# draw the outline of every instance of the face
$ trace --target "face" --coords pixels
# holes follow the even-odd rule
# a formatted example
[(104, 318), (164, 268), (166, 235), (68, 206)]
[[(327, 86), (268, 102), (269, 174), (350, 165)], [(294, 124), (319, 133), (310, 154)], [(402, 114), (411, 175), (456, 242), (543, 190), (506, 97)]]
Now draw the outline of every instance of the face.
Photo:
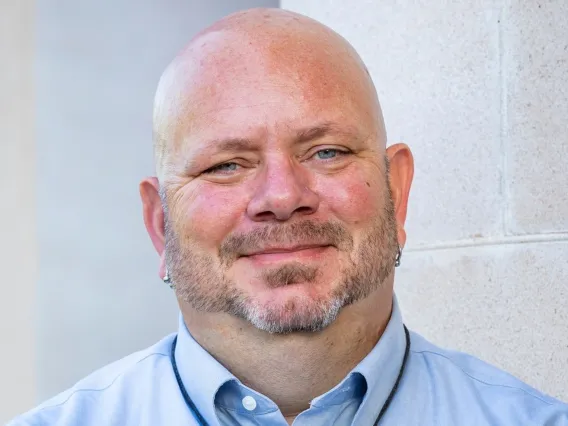
[[(342, 307), (364, 298), (379, 287), (392, 272), (398, 247), (393, 204), (387, 176), (388, 167), (374, 104), (367, 94), (368, 87), (357, 79), (346, 78), (346, 71), (320, 61), (298, 72), (292, 63), (286, 70), (264, 59), (232, 64), (230, 75), (213, 72), (201, 77), (202, 83), (191, 91), (192, 106), (185, 110), (176, 131), (180, 136), (168, 154), (168, 175), (160, 187), (165, 216), (165, 255), (167, 267), (179, 298), (197, 310), (228, 313), (246, 319), (260, 329), (277, 333), (321, 330), (335, 320)], [(322, 67), (326, 67), (326, 80), (321, 80)]]

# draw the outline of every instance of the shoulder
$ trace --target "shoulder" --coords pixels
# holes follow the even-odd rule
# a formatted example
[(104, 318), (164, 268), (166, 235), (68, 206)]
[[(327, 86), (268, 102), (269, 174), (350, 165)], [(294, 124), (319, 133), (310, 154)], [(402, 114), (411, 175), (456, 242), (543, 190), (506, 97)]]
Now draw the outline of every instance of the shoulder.
[(144, 393), (153, 387), (153, 382), (157, 380), (157, 370), (169, 368), (169, 349), (175, 334), (171, 334), (147, 349), (129, 355), (94, 372), (78, 382), (74, 386), (50, 399), (26, 413), (19, 416), (10, 422), (7, 426), (89, 425), (102, 424), (121, 424), (122, 411), (127, 407), (129, 400)]
[(458, 394), (465, 405), (477, 405), (484, 410), (495, 411), (497, 417), (509, 409), (516, 410), (517, 417), (526, 421), (545, 420), (561, 420), (563, 423), (549, 423), (568, 425), (568, 405), (537, 390), (510, 374), (471, 355), (462, 352), (444, 349), (429, 342), (417, 333), (411, 332), (411, 355), (414, 363), (420, 366), (419, 371), (440, 395), (444, 395), (452, 401)]

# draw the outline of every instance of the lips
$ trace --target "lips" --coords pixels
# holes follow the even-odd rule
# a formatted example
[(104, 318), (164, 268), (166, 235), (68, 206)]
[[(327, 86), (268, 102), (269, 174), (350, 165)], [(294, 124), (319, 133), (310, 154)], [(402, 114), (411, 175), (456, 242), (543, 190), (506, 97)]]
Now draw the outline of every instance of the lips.
[(279, 264), (283, 262), (311, 262), (320, 259), (331, 246), (332, 245), (310, 244), (304, 244), (306, 245), (264, 247), (264, 248), (255, 250), (242, 255), (241, 258), (249, 261), (258, 266), (275, 264)]
[(248, 257), (265, 255), (278, 254), (290, 254), (299, 252), (303, 251), (307, 251), (321, 249), (331, 246), (328, 244), (302, 244), (304, 245), (286, 246), (281, 246), (267, 247), (257, 250), (242, 254), (241, 257)]

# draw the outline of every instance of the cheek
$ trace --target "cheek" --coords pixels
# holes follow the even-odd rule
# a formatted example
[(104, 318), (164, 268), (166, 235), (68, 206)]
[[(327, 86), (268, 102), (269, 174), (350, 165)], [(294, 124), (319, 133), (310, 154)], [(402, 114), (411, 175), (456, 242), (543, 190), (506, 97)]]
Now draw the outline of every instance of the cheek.
[(180, 225), (182, 234), (188, 239), (202, 247), (218, 247), (220, 243), (235, 226), (242, 214), (244, 208), (241, 204), (244, 197), (239, 197), (233, 187), (218, 187), (214, 189), (203, 186), (196, 189), (194, 188), (180, 199), (176, 211), (176, 222)]
[(347, 223), (353, 224), (364, 223), (371, 220), (379, 214), (382, 203), (382, 195), (384, 188), (380, 187), (376, 178), (370, 178), (362, 173), (350, 173), (349, 175), (335, 176), (330, 176), (326, 178), (326, 182), (318, 188), (318, 191), (330, 210), (341, 220)]

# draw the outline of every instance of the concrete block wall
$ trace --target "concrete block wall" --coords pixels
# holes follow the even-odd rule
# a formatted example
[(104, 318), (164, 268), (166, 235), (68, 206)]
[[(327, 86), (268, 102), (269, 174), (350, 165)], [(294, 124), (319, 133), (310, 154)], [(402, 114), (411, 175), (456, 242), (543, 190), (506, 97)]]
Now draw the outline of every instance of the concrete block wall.
[(414, 150), (416, 167), (407, 227), (409, 240), (397, 278), (396, 290), (409, 326), (440, 345), (469, 352), (508, 371), (532, 385), (563, 400), (568, 400), (568, 179), (568, 3), (564, 0), (533, 1), (509, 0), (484, 0), (469, 2), (399, 0), (387, 2), (363, 1), (354, 2), (282, 0), (281, 7), (305, 14), (331, 26), (353, 44), (369, 67), (382, 101), (390, 144), (404, 140)]

